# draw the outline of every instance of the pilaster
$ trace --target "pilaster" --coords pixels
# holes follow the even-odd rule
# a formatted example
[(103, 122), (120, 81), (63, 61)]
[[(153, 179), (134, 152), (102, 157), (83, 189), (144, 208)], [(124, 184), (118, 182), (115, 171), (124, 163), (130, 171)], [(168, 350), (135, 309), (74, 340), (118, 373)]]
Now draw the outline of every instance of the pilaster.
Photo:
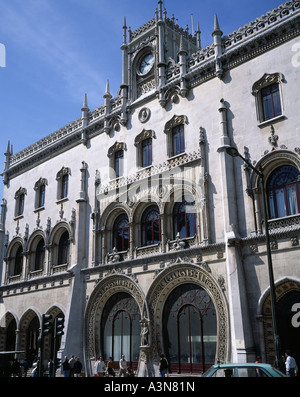
[(221, 145), (218, 150), (220, 157), (220, 172), (222, 187), (221, 197), (223, 205), (224, 233), (224, 237), (226, 246), (226, 267), (228, 287), (228, 295), (229, 307), (231, 330), (230, 334), (231, 338), (231, 358), (233, 362), (246, 362), (254, 359), (254, 356), (249, 357), (253, 352), (254, 345), (252, 331), (250, 324), (248, 304), (244, 270), (241, 250), (238, 223), (238, 210), (236, 200), (236, 190), (234, 164), (233, 158), (226, 153), (226, 148), (230, 143), (228, 128), (227, 114), (228, 110), (223, 98), (219, 108), (220, 120)]

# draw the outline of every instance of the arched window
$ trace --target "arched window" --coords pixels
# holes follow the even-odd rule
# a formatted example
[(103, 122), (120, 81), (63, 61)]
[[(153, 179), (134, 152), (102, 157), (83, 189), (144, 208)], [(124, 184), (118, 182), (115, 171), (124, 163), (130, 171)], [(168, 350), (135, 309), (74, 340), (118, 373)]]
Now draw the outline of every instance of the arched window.
[(123, 292), (111, 296), (112, 297), (107, 303), (103, 311), (102, 318), (102, 353), (106, 360), (111, 356), (113, 360), (118, 362), (123, 353), (127, 362), (130, 367), (136, 369), (139, 357), (140, 335), (141, 330), (140, 323), (141, 318), (139, 308), (134, 298), (127, 293)]
[(176, 236), (178, 232), (181, 238), (186, 238), (195, 236), (196, 232), (196, 215), (194, 207), (195, 203), (193, 197), (189, 196), (183, 199), (182, 202), (176, 202), (174, 206), (173, 213), (173, 219), (174, 239)]
[(270, 176), (267, 182), (267, 191), (269, 208), (270, 219), (285, 217), (286, 216), (298, 214), (300, 211), (300, 172), (294, 166), (286, 165), (275, 170)]
[(21, 245), (20, 245), (16, 252), (14, 267), (13, 272), (13, 276), (19, 275), (22, 273), (23, 257), (23, 249)]
[(203, 372), (211, 365), (215, 362), (216, 356), (217, 334), (217, 326), (216, 311), (212, 300), (208, 293), (201, 287), (193, 284), (183, 284), (171, 292), (164, 309), (163, 318), (164, 349), (171, 367), (171, 372), (184, 373), (199, 373)]
[(160, 239), (160, 225), (159, 210), (157, 206), (155, 205), (150, 205), (144, 212), (142, 218), (142, 246), (145, 246), (159, 243)]
[(34, 269), (33, 270), (35, 271), (43, 269), (44, 258), (45, 254), (45, 244), (43, 239), (40, 239), (39, 243), (37, 245), (35, 255), (34, 265)]
[(66, 264), (68, 263), (69, 249), (70, 246), (69, 235), (68, 231), (65, 231), (62, 235), (59, 240), (58, 249), (58, 265)]
[(113, 231), (113, 245), (117, 250), (118, 252), (127, 250), (129, 247), (129, 225), (128, 218), (126, 214), (122, 214), (117, 217), (117, 218), (114, 224)]

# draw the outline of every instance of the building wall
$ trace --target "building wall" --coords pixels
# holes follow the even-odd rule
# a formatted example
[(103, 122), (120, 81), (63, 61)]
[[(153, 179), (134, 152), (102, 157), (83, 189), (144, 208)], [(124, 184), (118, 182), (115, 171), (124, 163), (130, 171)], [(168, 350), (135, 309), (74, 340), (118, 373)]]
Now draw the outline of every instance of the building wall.
[[(5, 310), (1, 323), (0, 349), (5, 347), (7, 322), (14, 316), (20, 336), (16, 343), (18, 349), (26, 349), (26, 321), (36, 314), (40, 321), (42, 313), (65, 314), (66, 326), (61, 348), (62, 355), (76, 354), (82, 357), (87, 373), (91, 374), (95, 359), (101, 352), (101, 324), (104, 307), (114, 294), (126, 292), (136, 300), (141, 317), (149, 331), (147, 343), (141, 342), (138, 370), (140, 376), (157, 374), (159, 354), (164, 350), (163, 324), (163, 308), (177, 286), (192, 283), (206, 290), (217, 309), (217, 344), (215, 360), (252, 361), (256, 353), (261, 353), (267, 361), (274, 357), (272, 343), (265, 338), (269, 328), (268, 306), (269, 284), (264, 228), (261, 224), (262, 208), (256, 175), (244, 166), (240, 158), (232, 158), (225, 153), (225, 147), (234, 145), (254, 166), (262, 163), (267, 177), (276, 166), (287, 161), (300, 168), (298, 144), (298, 84), (300, 68), (292, 64), (293, 46), (299, 40), (293, 36), (271, 44), (264, 30), (260, 35), (269, 44), (264, 48), (255, 36), (252, 45), (246, 39), (223, 52), (223, 76), (217, 79), (215, 57), (211, 57), (196, 69), (191, 68), (188, 95), (178, 88), (183, 81), (169, 82), (170, 90), (165, 92), (165, 107), (156, 91), (151, 91), (133, 101), (127, 109), (128, 123), (121, 122), (120, 109), (107, 111), (103, 106), (89, 113), (89, 122), (85, 125), (89, 139), (83, 140), (84, 111), (82, 120), (66, 138), (63, 134), (39, 154), (35, 153), (13, 163), (5, 170), (10, 177), (5, 186), (1, 217), (0, 241), (2, 248), (2, 298)], [(271, 220), (272, 250), (275, 281), (280, 297), (285, 295), (282, 291), (300, 290), (298, 262), (299, 246), (298, 215), (279, 222)], [(182, 178), (197, 200), (197, 236), (184, 241), (184, 248), (177, 246), (172, 229), (172, 193), (179, 191), (169, 182), (174, 174)], [(283, 79), (280, 85), (282, 92), (283, 118), (259, 125), (253, 87), (265, 74), (282, 73)], [(146, 205), (148, 176), (152, 181), (151, 202), (157, 203), (160, 209), (163, 235), (162, 242), (154, 247), (141, 247), (141, 215)], [(111, 235), (114, 218), (122, 211), (128, 213), (131, 244), (128, 252), (114, 253)], [(137, 169), (137, 150), (134, 140), (144, 131), (153, 131), (153, 168)], [(185, 137), (185, 153), (170, 159), (168, 155), (168, 126), (177, 117), (182, 117)], [(46, 247), (43, 272), (36, 275), (27, 273), (26, 266), (33, 237), (39, 235), (45, 237)], [(124, 178), (113, 181), (109, 173), (109, 151), (116, 142), (125, 144)], [(57, 243), (56, 234), (63, 228), (70, 233), (70, 254), (67, 268), (55, 268), (54, 248)], [(13, 243), (20, 241), (25, 248), (22, 277), (7, 279), (7, 265)], [(57, 200), (57, 174), (63, 167), (70, 168), (68, 199)], [(42, 210), (34, 211), (34, 185), (40, 178), (47, 178), (45, 206)], [(21, 186), (26, 189), (24, 216), (15, 219), (15, 194)], [(133, 189), (132, 202), (119, 192), (127, 192), (130, 185)], [(105, 132), (104, 112), (111, 124), (109, 130)], [(158, 190), (157, 178), (160, 174), (163, 179), (162, 190)], [(141, 116), (143, 109), (147, 109), (149, 117), (145, 121)], [(277, 37), (283, 36), (284, 29), (277, 26)], [(299, 21), (299, 16), (296, 11), (290, 18)]]

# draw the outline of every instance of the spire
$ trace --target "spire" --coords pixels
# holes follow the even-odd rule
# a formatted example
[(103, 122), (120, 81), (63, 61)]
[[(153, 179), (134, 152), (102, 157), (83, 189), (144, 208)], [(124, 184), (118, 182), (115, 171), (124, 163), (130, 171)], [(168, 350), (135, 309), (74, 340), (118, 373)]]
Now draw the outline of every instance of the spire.
[(83, 105), (81, 110), (82, 112), (87, 111), (87, 112), (89, 111), (87, 99), (87, 94), (85, 94)]
[(105, 99), (109, 99), (113, 97), (112, 96), (110, 92), (109, 80), (107, 80), (106, 85), (106, 90), (104, 96)]
[(223, 33), (220, 28), (217, 16), (217, 14), (215, 14), (214, 19), (214, 31), (212, 32), (212, 36), (218, 35), (221, 36), (223, 35)]
[(160, 0), (158, 1), (159, 11), (158, 9), (159, 13), (159, 16), (158, 14), (159, 20), (161, 20), (163, 19), (163, 13), (162, 15), (163, 9), (162, 11), (163, 2), (164, 1)]
[(126, 21), (126, 17), (124, 17), (123, 33), (123, 45), (126, 45), (127, 43), (127, 30)]
[(197, 48), (200, 49), (201, 49), (201, 33), (199, 25), (199, 21), (197, 24), (196, 38), (197, 40)]
[(87, 95), (86, 93), (85, 95), (83, 105), (81, 109), (82, 113), (82, 126), (81, 141), (85, 146), (87, 142), (87, 133), (85, 127), (89, 126), (88, 125), (89, 120), (88, 119), (88, 113), (90, 109), (88, 108)]

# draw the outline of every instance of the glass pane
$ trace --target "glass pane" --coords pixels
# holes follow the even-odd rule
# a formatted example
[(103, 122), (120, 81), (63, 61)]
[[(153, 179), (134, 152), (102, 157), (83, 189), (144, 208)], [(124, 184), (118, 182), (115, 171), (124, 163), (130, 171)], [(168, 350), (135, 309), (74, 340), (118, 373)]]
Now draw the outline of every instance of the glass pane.
[(291, 186), (287, 186), (287, 191), (288, 209), (288, 215), (293, 215), (298, 213), (299, 212), (297, 200), (296, 190), (296, 186), (294, 185), (289, 185)]
[(277, 189), (279, 190), (275, 190), (275, 196), (277, 213), (277, 217), (284, 217), (287, 215), (287, 211), (284, 194), (284, 189)]

